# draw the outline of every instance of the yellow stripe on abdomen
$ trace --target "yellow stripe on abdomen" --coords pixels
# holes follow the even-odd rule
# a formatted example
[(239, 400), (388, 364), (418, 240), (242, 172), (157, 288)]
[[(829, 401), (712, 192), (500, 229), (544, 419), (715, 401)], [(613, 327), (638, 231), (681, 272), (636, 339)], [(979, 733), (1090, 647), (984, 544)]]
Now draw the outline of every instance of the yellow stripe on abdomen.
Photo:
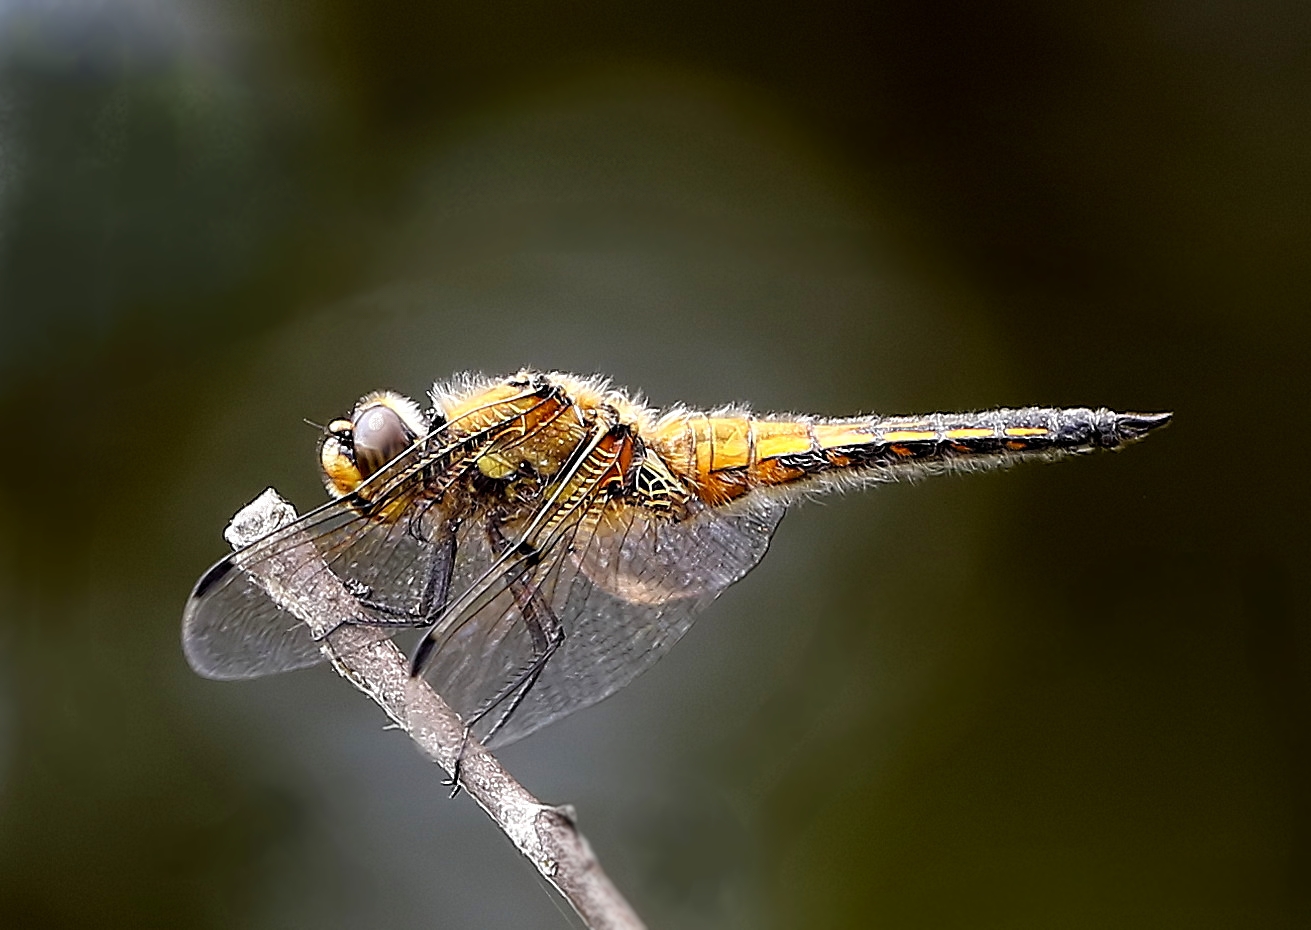
[(729, 502), (752, 490), (790, 484), (826, 473), (864, 471), (886, 475), (934, 466), (947, 467), (964, 458), (989, 465), (1033, 452), (1076, 451), (1094, 441), (1091, 432), (1092, 412), (1080, 409), (1024, 408), (974, 413), (840, 420), (807, 419), (775, 420), (742, 415), (687, 413), (662, 421), (652, 439), (652, 446), (703, 500), (713, 505)]

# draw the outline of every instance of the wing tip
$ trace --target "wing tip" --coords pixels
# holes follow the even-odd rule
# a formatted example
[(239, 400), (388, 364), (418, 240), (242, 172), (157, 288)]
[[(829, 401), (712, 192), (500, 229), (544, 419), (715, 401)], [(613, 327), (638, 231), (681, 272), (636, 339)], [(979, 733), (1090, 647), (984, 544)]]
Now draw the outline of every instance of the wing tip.
[(190, 668), (197, 674), (209, 679), (224, 680), (235, 677), (224, 673), (221, 663), (216, 663), (206, 647), (205, 637), (201, 633), (198, 618), (208, 595), (229, 576), (235, 567), (232, 555), (228, 555), (217, 562), (202, 574), (188, 598), (184, 610), (181, 638), (184, 656)]
[(435, 639), (430, 635), (425, 635), (420, 641), (416, 647), (409, 663), (409, 674), (411, 678), (417, 678), (421, 676), (436, 643)]
[(189, 598), (188, 613), (190, 613), (192, 605), (204, 597), (211, 589), (225, 578), (235, 567), (233, 557), (229, 555), (220, 560), (208, 569), (197, 582)]

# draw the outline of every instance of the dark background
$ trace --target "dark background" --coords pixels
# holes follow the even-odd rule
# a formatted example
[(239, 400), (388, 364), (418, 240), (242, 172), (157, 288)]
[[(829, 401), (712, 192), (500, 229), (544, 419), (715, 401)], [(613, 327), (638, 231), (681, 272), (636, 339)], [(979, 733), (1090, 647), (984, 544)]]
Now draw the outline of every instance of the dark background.
[(182, 604), (232, 513), (270, 483), (305, 509), (321, 499), (310, 419), (326, 421), (378, 386), (416, 394), (458, 369), (505, 373), (525, 365), (609, 374), (661, 405), (679, 401), (840, 414), (1048, 403), (1176, 410), (1175, 425), (1126, 454), (847, 495), (789, 516), (764, 567), (724, 596), (667, 659), (621, 694), (502, 753), (503, 761), (545, 800), (570, 802), (610, 873), (653, 927), (1290, 927), (1311, 925), (1311, 634), (1306, 603), (1308, 312), (1311, 308), (1311, 20), (1305, 2), (874, 4), (204, 2), (3, 3), (0, 14), (0, 925), (18, 927), (569, 927), (560, 905), (466, 798), (447, 801), (436, 774), (364, 699), (324, 669), (247, 683), (213, 683), (190, 674), (177, 643)]

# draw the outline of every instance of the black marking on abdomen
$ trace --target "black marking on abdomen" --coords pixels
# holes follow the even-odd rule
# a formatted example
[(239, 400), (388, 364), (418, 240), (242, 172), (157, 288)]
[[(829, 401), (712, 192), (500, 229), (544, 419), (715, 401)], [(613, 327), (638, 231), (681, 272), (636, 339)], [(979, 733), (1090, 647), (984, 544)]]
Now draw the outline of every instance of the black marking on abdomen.
[[(872, 442), (811, 451), (778, 457), (779, 464), (813, 475), (836, 470), (894, 468), (902, 465), (990, 458), (1000, 459), (1019, 458), (1046, 453), (1078, 453), (1100, 448), (1113, 449), (1168, 421), (1169, 414), (1118, 414), (1107, 409), (1030, 407), (957, 414), (935, 414), (925, 417), (892, 417), (875, 421), (869, 426)], [(906, 434), (934, 432), (932, 438), (917, 438)], [(958, 435), (986, 431), (984, 435)]]

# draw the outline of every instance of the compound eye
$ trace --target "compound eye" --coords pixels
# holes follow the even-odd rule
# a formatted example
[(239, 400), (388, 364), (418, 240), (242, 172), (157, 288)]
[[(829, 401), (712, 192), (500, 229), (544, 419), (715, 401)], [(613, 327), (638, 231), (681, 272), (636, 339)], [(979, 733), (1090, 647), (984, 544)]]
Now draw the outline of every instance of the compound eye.
[(353, 446), (355, 462), (363, 478), (367, 478), (410, 446), (416, 439), (395, 410), (380, 404), (375, 404), (366, 408), (355, 420), (353, 426)]

